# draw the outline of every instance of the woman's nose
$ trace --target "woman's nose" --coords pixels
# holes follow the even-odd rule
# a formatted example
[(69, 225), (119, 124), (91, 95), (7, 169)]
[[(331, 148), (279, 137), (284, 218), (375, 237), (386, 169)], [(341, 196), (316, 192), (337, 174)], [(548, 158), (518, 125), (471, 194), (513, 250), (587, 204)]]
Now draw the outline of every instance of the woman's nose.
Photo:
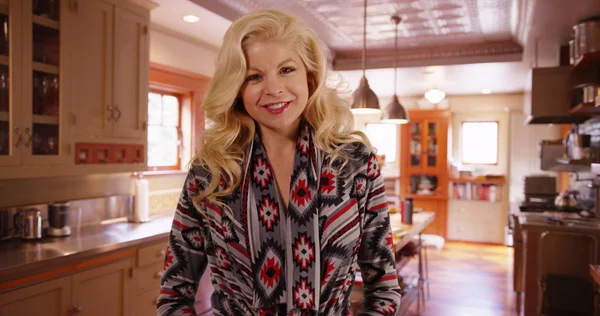
[(283, 85), (279, 78), (275, 77), (275, 78), (271, 77), (266, 80), (266, 82), (265, 93), (271, 95), (277, 96), (283, 92)]

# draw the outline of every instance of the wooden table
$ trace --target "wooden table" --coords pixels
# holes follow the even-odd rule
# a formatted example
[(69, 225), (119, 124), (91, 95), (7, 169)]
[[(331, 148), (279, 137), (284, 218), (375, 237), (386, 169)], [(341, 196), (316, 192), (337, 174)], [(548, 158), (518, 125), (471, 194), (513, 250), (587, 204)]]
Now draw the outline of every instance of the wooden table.
[(402, 224), (400, 221), (400, 216), (397, 214), (392, 214), (390, 218), (392, 229), (393, 244), (394, 252), (398, 251), (407, 244), (414, 239), (414, 237), (419, 235), (428, 225), (432, 223), (435, 217), (435, 212), (420, 212), (413, 214), (413, 224), (411, 225)]

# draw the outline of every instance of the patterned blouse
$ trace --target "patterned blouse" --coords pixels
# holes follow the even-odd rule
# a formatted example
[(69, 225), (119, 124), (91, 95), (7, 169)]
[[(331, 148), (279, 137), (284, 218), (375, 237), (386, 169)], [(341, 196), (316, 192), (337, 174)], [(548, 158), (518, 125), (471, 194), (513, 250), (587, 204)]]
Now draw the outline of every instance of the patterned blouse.
[(375, 155), (362, 144), (345, 145), (351, 158), (339, 173), (341, 162), (330, 163), (329, 155), (315, 148), (312, 141), (312, 130), (303, 124), (297, 145), (288, 206), (282, 208), (271, 167), (258, 136), (253, 143), (240, 187), (221, 201), (228, 206), (224, 208), (204, 201), (199, 202), (200, 213), (191, 201), (210, 181), (210, 175), (202, 167), (192, 167), (189, 171), (175, 214), (166, 254), (158, 304), (158, 315), (194, 315), (194, 298), (199, 281), (208, 266), (214, 290), (211, 299), (213, 315), (349, 315), (349, 296), (353, 286), (357, 263), (362, 274), (364, 291), (363, 315), (394, 315), (401, 298), (392, 246), (392, 239), (383, 179)]

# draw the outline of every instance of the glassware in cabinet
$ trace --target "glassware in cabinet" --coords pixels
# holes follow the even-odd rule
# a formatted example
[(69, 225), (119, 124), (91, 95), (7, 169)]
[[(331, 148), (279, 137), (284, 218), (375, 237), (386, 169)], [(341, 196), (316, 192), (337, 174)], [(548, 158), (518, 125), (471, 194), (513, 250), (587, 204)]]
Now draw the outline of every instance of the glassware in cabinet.
[(60, 77), (59, 73), (60, 59), (60, 0), (32, 0), (31, 6), (32, 20), (31, 34), (32, 46), (31, 56), (32, 60), (32, 123), (31, 131), (25, 130), (29, 135), (29, 144), (32, 155), (59, 155), (60, 133), (60, 114), (61, 110), (60, 97)]
[(412, 167), (417, 167), (421, 165), (422, 152), (421, 133), (422, 125), (418, 122), (412, 122), (411, 125), (410, 149), (410, 154), (411, 158), (410, 163)]

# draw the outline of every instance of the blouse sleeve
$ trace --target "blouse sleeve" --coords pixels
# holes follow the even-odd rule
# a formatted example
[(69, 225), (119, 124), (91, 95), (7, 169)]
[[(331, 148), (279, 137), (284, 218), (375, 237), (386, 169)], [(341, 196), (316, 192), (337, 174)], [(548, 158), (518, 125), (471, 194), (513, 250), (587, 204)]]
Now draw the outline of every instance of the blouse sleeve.
[(358, 255), (358, 263), (362, 275), (365, 301), (363, 311), (360, 315), (395, 315), (400, 302), (401, 295), (393, 250), (391, 229), (383, 178), (380, 172), (375, 155), (371, 154), (369, 159), (367, 171), (368, 184), (367, 189), (367, 198), (365, 208), (365, 224), (363, 228), (362, 239)]
[(198, 213), (193, 203), (193, 198), (198, 190), (198, 181), (192, 167), (188, 174), (181, 194), (178, 203), (169, 237), (164, 263), (163, 274), (157, 306), (157, 315), (195, 315), (194, 303), (199, 281), (206, 268), (207, 264), (203, 233), (204, 222), (202, 215)]

